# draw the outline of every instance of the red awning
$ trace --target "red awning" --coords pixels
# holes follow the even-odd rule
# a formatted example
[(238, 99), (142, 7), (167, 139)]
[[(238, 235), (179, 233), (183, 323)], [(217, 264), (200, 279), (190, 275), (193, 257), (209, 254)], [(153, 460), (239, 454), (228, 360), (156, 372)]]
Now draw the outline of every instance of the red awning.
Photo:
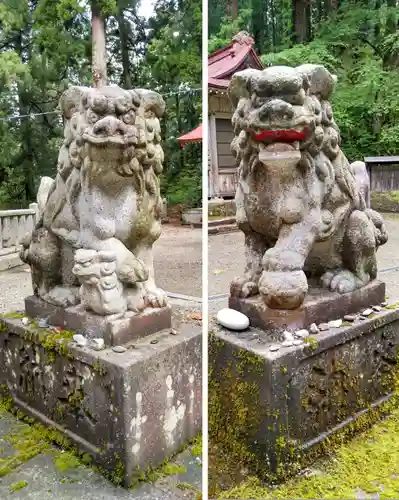
[(201, 142), (202, 140), (202, 122), (198, 127), (184, 135), (178, 138), (179, 143), (182, 148), (187, 143), (197, 142)]

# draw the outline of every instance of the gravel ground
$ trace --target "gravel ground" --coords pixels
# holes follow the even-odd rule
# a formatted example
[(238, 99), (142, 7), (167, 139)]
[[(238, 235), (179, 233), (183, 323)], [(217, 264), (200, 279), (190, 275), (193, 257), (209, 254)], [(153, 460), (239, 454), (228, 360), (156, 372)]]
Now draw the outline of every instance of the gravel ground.
[[(154, 244), (154, 256), (156, 280), (158, 285), (166, 291), (198, 297), (202, 297), (201, 276), (202, 271), (201, 262), (202, 258), (201, 235), (201, 229), (195, 229), (164, 225), (162, 237)], [(0, 272), (0, 313), (23, 308), (23, 297), (32, 294), (30, 271), (27, 265)]]
[[(242, 231), (237, 231), (232, 233), (209, 235), (209, 252), (208, 295), (211, 297), (216, 295), (229, 293), (230, 282), (244, 271), (244, 239)], [(390, 214), (384, 216), (389, 234), (389, 241), (378, 250), (378, 267), (380, 271), (380, 279), (386, 282), (388, 295), (399, 297), (399, 271), (383, 271), (386, 269), (399, 266), (399, 216)]]

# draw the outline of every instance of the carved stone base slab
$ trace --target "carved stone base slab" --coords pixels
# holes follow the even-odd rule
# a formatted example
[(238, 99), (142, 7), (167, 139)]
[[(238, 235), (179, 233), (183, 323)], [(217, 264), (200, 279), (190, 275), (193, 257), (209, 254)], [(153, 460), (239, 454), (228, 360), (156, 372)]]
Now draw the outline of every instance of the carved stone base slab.
[[(275, 330), (272, 342), (267, 332), (252, 328), (244, 332), (231, 332), (224, 329), (217, 331), (210, 348), (211, 387), (210, 398), (210, 411), (216, 409), (217, 414), (210, 417), (210, 436), (214, 436), (209, 449), (217, 450), (220, 454), (215, 463), (222, 457), (224, 463), (229, 463), (229, 447), (234, 440), (240, 449), (247, 449), (253, 461), (248, 467), (266, 474), (278, 471), (285, 473), (292, 471), (292, 463), (313, 457), (323, 449), (318, 445), (340, 429), (349, 427), (362, 414), (390, 399), (394, 390), (398, 366), (399, 328), (399, 309), (384, 309), (372, 318), (356, 322), (352, 325), (325, 331), (313, 336), (310, 342), (284, 348)], [(230, 428), (234, 430), (230, 436), (226, 430)]]
[(176, 452), (201, 430), (201, 328), (184, 324), (175, 336), (164, 332), (143, 338), (133, 345), (126, 344), (126, 352), (116, 353), (111, 348), (99, 352), (69, 344), (68, 351), (52, 348), (50, 343), (46, 341), (46, 335), (54, 335), (52, 331), (23, 325), (20, 319), (0, 319), (0, 385), (5, 384), (16, 405), (26, 413), (45, 424), (60, 430), (81, 450), (91, 455), (95, 463), (110, 471), (123, 471), (125, 484), (129, 485), (136, 474), (150, 466), (156, 466)]
[(293, 310), (285, 310), (271, 309), (267, 306), (259, 295), (248, 298), (229, 297), (229, 307), (243, 313), (249, 317), (251, 325), (265, 330), (276, 328), (300, 329), (309, 327), (312, 323), (318, 324), (341, 318), (345, 315), (361, 311), (373, 305), (378, 305), (385, 300), (385, 283), (375, 280), (366, 286), (351, 293), (342, 294), (311, 286), (302, 306)]
[(121, 319), (113, 319), (88, 312), (80, 305), (66, 309), (52, 305), (36, 296), (30, 296), (25, 299), (25, 308), (26, 314), (30, 317), (47, 318), (50, 325), (60, 327), (64, 329), (75, 331), (84, 335), (89, 339), (94, 338), (103, 338), (106, 345), (118, 345), (135, 340), (162, 330), (172, 327), (171, 319), (171, 307), (157, 308), (148, 308), (142, 313), (138, 315), (133, 315), (125, 317)]

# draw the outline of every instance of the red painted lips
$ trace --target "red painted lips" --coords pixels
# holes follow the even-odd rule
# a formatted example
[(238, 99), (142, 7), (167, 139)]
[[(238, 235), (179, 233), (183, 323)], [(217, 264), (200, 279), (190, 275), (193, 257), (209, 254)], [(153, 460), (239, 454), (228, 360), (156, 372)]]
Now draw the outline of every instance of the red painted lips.
[(285, 142), (290, 142), (301, 141), (305, 139), (307, 134), (307, 130), (305, 129), (301, 131), (290, 129), (287, 130), (263, 130), (256, 133), (252, 130), (251, 132), (253, 136), (258, 142), (262, 142), (267, 140)]

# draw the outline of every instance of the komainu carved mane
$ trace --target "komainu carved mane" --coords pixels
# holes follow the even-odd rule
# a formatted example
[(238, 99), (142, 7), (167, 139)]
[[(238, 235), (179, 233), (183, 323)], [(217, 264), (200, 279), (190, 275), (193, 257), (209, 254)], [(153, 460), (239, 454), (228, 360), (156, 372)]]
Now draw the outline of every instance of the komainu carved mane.
[(47, 178), (42, 180), (40, 195), (41, 219), (33, 234), (26, 237), (21, 254), (22, 259), (31, 265), (35, 293), (45, 300), (57, 305), (69, 306), (82, 302), (86, 308), (103, 315), (122, 314), (127, 310), (139, 311), (148, 306), (159, 307), (166, 305), (166, 295), (155, 286), (152, 256), (152, 245), (160, 235), (161, 229), (160, 219), (162, 206), (159, 178), (163, 161), (159, 121), (166, 108), (160, 94), (142, 89), (128, 91), (114, 86), (98, 89), (71, 86), (61, 97), (60, 104), (64, 121), (64, 141), (59, 153), (57, 175), (53, 183)]
[(322, 66), (307, 64), (295, 68), (278, 66), (261, 71), (250, 69), (235, 74), (230, 82), (229, 95), (235, 110), (232, 120), (235, 135), (231, 147), (239, 170), (239, 183), (236, 194), (237, 222), (245, 234), (247, 260), (245, 274), (231, 284), (231, 295), (244, 297), (261, 293), (269, 307), (293, 309), (301, 305), (308, 290), (307, 275), (318, 278), (324, 287), (343, 293), (352, 291), (363, 286), (377, 276), (376, 249), (387, 241), (387, 234), (381, 216), (369, 208), (367, 171), (358, 161), (352, 167), (340, 147), (341, 140), (338, 126), (334, 120), (330, 100), (337, 78)]

